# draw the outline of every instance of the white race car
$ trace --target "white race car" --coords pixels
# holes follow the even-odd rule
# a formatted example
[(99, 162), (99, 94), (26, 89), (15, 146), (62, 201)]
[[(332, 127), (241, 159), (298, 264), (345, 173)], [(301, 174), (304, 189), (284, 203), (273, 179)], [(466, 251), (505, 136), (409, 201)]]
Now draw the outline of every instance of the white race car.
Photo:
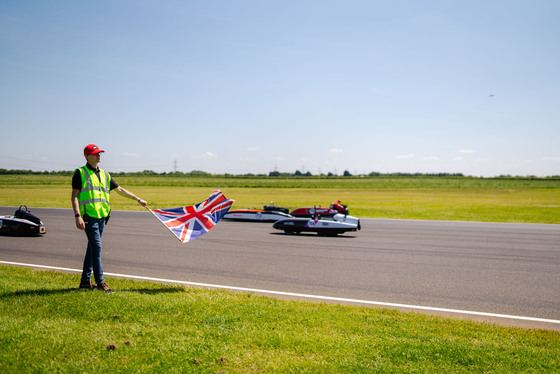
[(361, 229), (359, 218), (342, 214), (336, 214), (331, 217), (319, 218), (321, 217), (316, 216), (312, 218), (290, 218), (277, 221), (273, 224), (273, 228), (284, 231), (287, 234), (299, 234), (302, 232), (315, 232), (319, 235), (324, 236), (335, 236), (350, 231), (357, 231)]

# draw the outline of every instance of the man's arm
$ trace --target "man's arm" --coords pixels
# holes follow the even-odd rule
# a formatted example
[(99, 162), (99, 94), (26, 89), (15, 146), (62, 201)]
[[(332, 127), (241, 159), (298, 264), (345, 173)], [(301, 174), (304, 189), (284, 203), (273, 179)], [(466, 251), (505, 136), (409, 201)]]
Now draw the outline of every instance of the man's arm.
[(75, 223), (77, 228), (81, 230), (85, 230), (85, 224), (80, 214), (78, 196), (80, 192), (80, 190), (78, 189), (74, 189), (73, 187), (71, 197), (72, 206), (75, 217)]
[(121, 196), (136, 200), (137, 200), (139, 204), (140, 204), (146, 208), (148, 208), (148, 206), (147, 202), (139, 198), (135, 195), (129, 191), (119, 186), (114, 189), (121, 195)]

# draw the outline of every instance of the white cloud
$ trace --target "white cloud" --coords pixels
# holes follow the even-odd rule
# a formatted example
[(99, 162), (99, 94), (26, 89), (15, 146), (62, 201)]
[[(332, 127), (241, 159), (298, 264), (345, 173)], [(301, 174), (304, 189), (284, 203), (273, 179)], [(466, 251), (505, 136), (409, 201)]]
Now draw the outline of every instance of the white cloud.
[(207, 152), (200, 156), (200, 158), (210, 159), (208, 158), (216, 158), (217, 156), (217, 155), (211, 152)]
[(399, 159), (411, 159), (415, 158), (415, 155), (413, 154), (410, 154), (406, 155), (400, 155), (395, 158)]
[(426, 156), (428, 157), (423, 157), (423, 160), (432, 161), (436, 161), (440, 160), (440, 158), (435, 156)]
[(329, 152), (332, 153), (341, 153), (345, 152), (341, 149), (333, 148), (334, 149), (330, 149)]
[(560, 157), (542, 157), (542, 160), (547, 161), (560, 162)]
[(251, 147), (246, 150), (250, 151), (257, 151), (261, 148), (259, 147)]
[(473, 162), (480, 163), (488, 163), (488, 160), (484, 159), (477, 159)]
[(135, 153), (124, 152), (123, 155), (126, 157), (139, 157), (139, 154)]
[(460, 156), (456, 157), (453, 159), (456, 161), (460, 161), (465, 160), (465, 158)]
[(459, 153), (471, 154), (476, 152), (474, 150), (462, 149), (458, 151), (460, 152)]

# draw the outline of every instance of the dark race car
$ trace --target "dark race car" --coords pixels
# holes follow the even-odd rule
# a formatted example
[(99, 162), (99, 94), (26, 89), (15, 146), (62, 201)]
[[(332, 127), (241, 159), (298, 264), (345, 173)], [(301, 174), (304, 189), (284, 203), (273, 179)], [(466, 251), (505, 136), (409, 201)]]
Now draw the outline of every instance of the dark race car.
[(21, 205), (15, 212), (14, 216), (8, 215), (0, 215), (0, 235), (31, 236), (45, 234), (46, 230), (45, 226), (39, 218), (31, 213), (25, 205)]
[(288, 208), (279, 207), (272, 205), (266, 205), (261, 209), (243, 209), (231, 210), (224, 215), (223, 219), (233, 220), (238, 221), (249, 221), (270, 222), (274, 222), (280, 219), (290, 218), (291, 217), (288, 213)]

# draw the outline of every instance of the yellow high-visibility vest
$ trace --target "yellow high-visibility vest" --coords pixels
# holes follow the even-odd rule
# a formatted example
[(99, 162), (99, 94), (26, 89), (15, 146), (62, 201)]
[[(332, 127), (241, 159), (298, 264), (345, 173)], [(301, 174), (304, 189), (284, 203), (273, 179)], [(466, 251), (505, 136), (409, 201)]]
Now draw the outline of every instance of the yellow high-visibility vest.
[(86, 213), (89, 217), (96, 218), (107, 218), (110, 214), (110, 175), (103, 170), (100, 169), (98, 178), (95, 172), (85, 166), (78, 169), (80, 171), (82, 183), (82, 188), (78, 196), (80, 213), (84, 216)]

